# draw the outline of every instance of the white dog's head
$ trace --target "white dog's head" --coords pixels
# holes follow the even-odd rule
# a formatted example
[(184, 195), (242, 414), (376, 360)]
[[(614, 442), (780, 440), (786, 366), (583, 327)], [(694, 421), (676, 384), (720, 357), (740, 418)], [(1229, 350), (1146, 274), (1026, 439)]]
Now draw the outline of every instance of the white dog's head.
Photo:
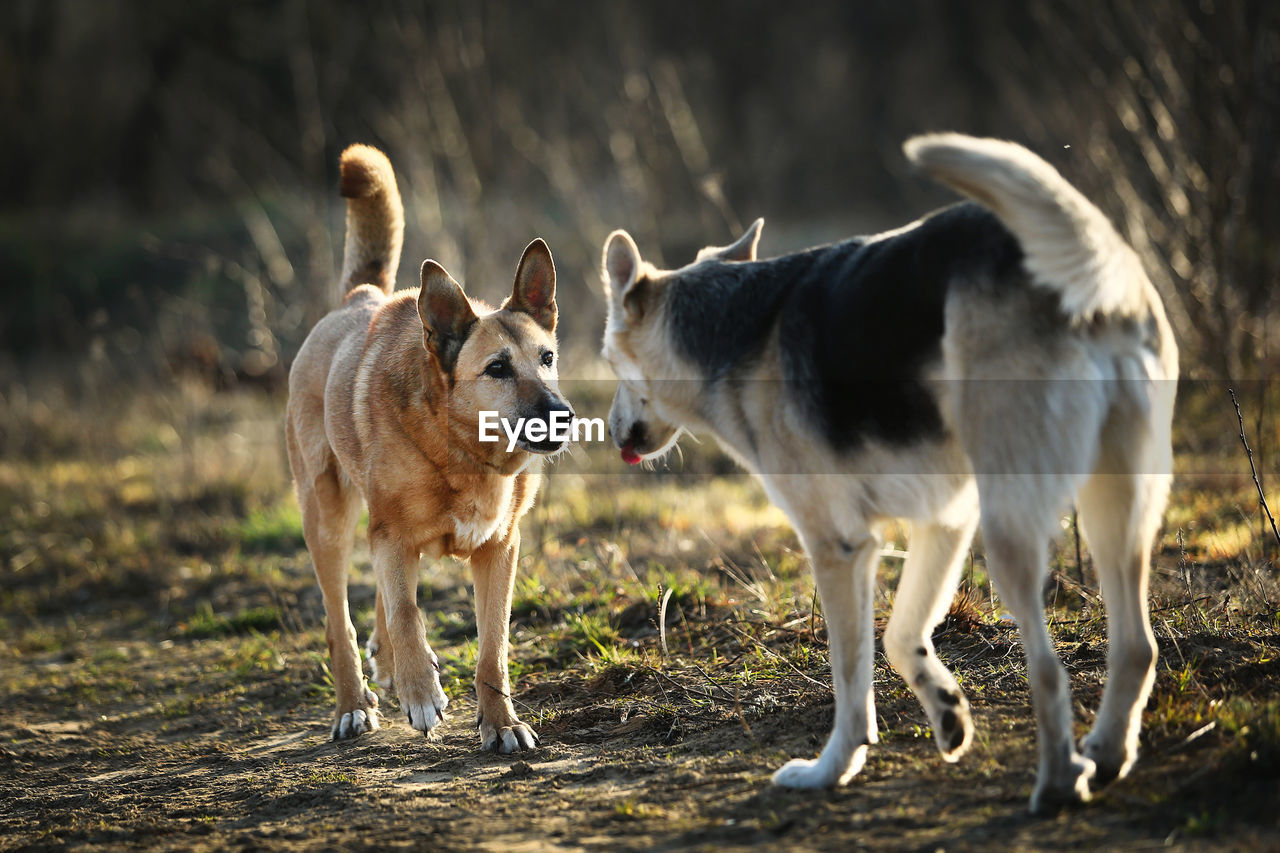
[[(642, 260), (635, 242), (628, 233), (618, 229), (606, 241), (603, 256), (603, 274), (608, 316), (602, 353), (620, 379), (610, 411), (610, 429), (615, 444), (628, 464), (662, 456), (675, 444), (681, 434), (679, 379), (667, 333), (664, 297), (669, 281), (680, 273), (662, 271)], [(740, 239), (727, 247), (707, 247), (700, 251), (693, 263), (754, 261), (763, 220), (757, 220)]]

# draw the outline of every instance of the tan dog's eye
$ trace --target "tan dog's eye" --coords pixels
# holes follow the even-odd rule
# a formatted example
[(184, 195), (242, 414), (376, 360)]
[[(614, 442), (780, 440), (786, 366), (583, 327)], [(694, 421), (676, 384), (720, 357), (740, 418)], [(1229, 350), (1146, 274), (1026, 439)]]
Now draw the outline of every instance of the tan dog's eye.
[(489, 363), (484, 370), (484, 375), (497, 379), (508, 378), (511, 374), (511, 369), (509, 363), (504, 360), (498, 359)]
[(542, 352), (542, 364), (546, 367), (551, 367), (554, 361), (554, 355), (550, 350)]

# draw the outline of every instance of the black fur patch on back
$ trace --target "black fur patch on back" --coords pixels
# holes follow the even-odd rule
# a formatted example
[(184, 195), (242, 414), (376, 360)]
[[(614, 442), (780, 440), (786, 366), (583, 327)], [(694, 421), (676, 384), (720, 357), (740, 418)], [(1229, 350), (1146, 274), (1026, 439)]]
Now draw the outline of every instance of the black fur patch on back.
[(761, 351), (777, 322), (782, 305), (789, 296), (789, 286), (804, 265), (806, 253), (763, 262), (743, 263), (712, 262), (694, 268), (672, 281), (667, 297), (668, 317), (676, 345), (683, 356), (697, 365), (713, 381), (724, 379)]
[(924, 370), (939, 359), (947, 296), (965, 288), (996, 295), (1002, 290), (1029, 286), (1018, 241), (992, 214), (974, 203), (964, 203), (942, 210), (910, 228), (884, 237), (859, 238), (766, 261), (698, 264), (673, 279), (668, 296), (670, 330), (677, 350), (715, 382), (751, 365), (777, 328), (787, 392), (814, 421), (830, 443), (841, 450), (853, 449), (870, 437), (898, 446), (942, 437), (945, 429), (936, 403), (923, 381)]

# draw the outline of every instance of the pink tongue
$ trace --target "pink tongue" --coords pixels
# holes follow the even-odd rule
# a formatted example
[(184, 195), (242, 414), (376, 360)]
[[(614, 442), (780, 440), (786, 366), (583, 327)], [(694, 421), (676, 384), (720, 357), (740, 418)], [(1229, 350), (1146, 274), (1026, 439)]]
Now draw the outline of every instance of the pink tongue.
[(628, 443), (620, 451), (622, 459), (628, 464), (633, 465), (638, 464), (642, 458), (634, 449), (632, 445)]

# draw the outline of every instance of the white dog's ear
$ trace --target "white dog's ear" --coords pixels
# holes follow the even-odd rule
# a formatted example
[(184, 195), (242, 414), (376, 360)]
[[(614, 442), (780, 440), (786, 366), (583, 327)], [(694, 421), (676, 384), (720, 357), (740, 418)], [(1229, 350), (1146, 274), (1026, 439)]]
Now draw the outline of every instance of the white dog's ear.
[(706, 247), (697, 254), (697, 261), (713, 258), (728, 262), (735, 262), (754, 261), (757, 257), (757, 248), (764, 222), (764, 218), (758, 218), (747, 229), (741, 237), (731, 245), (723, 247)]
[(549, 332), (554, 332), (557, 321), (557, 306), (555, 298), (556, 282), (556, 272), (549, 248), (541, 238), (535, 238), (526, 248), (517, 268), (512, 295), (502, 304), (502, 308), (527, 314)]
[(451, 373), (468, 332), (477, 319), (469, 301), (461, 287), (440, 264), (432, 260), (425, 260), (421, 269), (421, 289), (416, 303), (423, 327), (424, 346), (437, 360), (445, 372)]
[(639, 308), (637, 283), (640, 278), (641, 259), (635, 242), (625, 230), (617, 230), (611, 234), (606, 243), (603, 256), (603, 279), (610, 310), (623, 309), (629, 314), (638, 312)]

